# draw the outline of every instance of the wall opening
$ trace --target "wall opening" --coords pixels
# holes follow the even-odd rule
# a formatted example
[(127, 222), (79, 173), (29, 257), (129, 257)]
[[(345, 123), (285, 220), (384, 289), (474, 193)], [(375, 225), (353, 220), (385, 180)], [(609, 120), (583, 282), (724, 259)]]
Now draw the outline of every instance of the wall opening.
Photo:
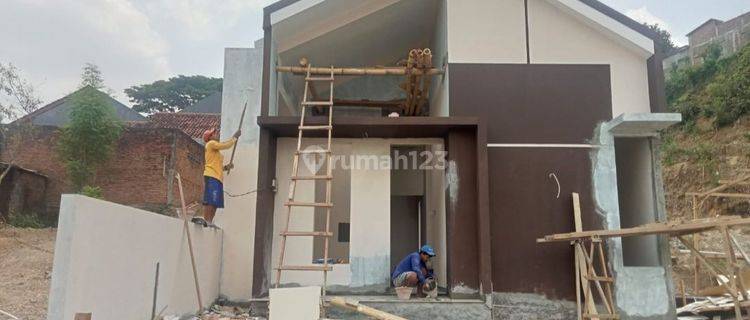
[[(652, 160), (652, 144), (650, 138), (619, 138), (615, 137), (615, 146), (617, 176), (618, 198), (620, 213), (620, 228), (626, 228), (633, 227), (657, 221), (657, 214), (654, 185), (654, 166)], [(658, 239), (655, 235), (622, 238), (623, 254), (623, 266), (660, 266)]]

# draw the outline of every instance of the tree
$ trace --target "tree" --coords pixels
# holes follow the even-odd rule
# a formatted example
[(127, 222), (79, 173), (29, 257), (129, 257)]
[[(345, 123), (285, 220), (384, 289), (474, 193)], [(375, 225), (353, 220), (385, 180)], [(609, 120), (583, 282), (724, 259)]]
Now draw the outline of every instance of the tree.
[[(7, 64), (0, 63), (0, 124), (10, 120), (14, 120), (37, 109), (41, 103), (41, 99), (36, 94), (33, 86), (21, 77), (16, 67), (9, 63)], [(0, 126), (0, 154), (5, 153), (4, 162), (9, 164), (0, 174), (0, 184), (3, 179), (14, 166), (15, 160), (13, 153), (3, 152), (6, 149), (21, 142), (25, 136), (32, 133), (32, 129), (30, 125), (24, 124), (19, 124), (13, 127), (13, 134), (8, 126)]]
[(95, 181), (97, 169), (109, 160), (122, 130), (122, 125), (115, 115), (113, 108), (110, 104), (107, 95), (90, 86), (86, 86), (77, 92), (71, 97), (73, 106), (69, 115), (70, 122), (62, 130), (58, 147), (59, 155), (64, 162), (69, 176), (76, 190), (79, 191)]
[(0, 61), (0, 123), (10, 120), (14, 120), (24, 115), (32, 112), (38, 108), (42, 101), (36, 94), (33, 86), (20, 76), (17, 68), (11, 64), (4, 64)]
[(100, 91), (104, 92), (108, 95), (114, 97), (114, 90), (108, 87), (104, 84), (104, 80), (101, 72), (98, 66), (92, 63), (85, 63), (83, 69), (82, 76), (81, 74), (82, 81), (80, 85), (79, 84), (79, 89), (88, 86), (96, 89)]
[(655, 40), (655, 45), (657, 50), (667, 55), (677, 48), (671, 37), (671, 34), (660, 26), (659, 24), (655, 24), (643, 23), (643, 25), (650, 29), (658, 35), (658, 39)]
[(180, 75), (166, 80), (161, 80), (148, 84), (135, 86), (125, 89), (125, 93), (130, 97), (130, 102), (133, 103), (133, 110), (146, 113), (163, 112), (175, 112), (183, 109), (197, 102), (205, 97), (222, 89), (222, 78), (212, 78), (198, 75), (194, 76), (186, 76)]

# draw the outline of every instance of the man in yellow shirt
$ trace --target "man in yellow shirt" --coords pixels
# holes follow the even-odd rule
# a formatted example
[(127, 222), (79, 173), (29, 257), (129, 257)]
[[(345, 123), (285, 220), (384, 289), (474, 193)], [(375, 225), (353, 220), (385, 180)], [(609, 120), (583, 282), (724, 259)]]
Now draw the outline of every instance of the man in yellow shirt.
[(231, 139), (223, 142), (219, 141), (219, 129), (212, 129), (204, 132), (203, 138), (206, 143), (205, 145), (204, 188), (203, 206), (204, 204), (203, 217), (193, 217), (192, 222), (205, 226), (215, 226), (212, 222), (216, 212), (217, 208), (224, 208), (223, 176), (223, 172), (232, 169), (233, 164), (223, 165), (223, 156), (220, 151), (231, 148), (234, 145), (241, 134), (240, 130), (236, 131)]

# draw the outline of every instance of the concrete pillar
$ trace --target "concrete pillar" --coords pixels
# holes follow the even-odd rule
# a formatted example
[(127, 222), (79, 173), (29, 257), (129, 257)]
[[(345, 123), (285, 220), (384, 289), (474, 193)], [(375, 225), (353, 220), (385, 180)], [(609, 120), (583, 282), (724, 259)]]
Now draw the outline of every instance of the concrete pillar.
[[(238, 128), (244, 104), (247, 102), (247, 108), (242, 127), (242, 135), (237, 145), (234, 162), (234, 168), (224, 179), (224, 189), (232, 195), (225, 194), (225, 209), (219, 210), (215, 221), (224, 231), (222, 254), (222, 269), (220, 281), (220, 293), (231, 300), (247, 300), (251, 298), (253, 274), (254, 236), (256, 217), (256, 197), (258, 162), (258, 139), (260, 130), (256, 120), (260, 114), (261, 98), (262, 46), (255, 48), (225, 48), (224, 77), (222, 99), (221, 132), (222, 140), (229, 138)], [(225, 163), (229, 162), (231, 152), (226, 152)]]

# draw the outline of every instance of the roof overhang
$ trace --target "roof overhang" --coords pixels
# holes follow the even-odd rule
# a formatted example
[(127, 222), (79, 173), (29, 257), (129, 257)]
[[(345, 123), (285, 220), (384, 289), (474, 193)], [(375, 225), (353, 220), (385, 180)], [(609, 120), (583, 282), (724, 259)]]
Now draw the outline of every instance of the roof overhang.
[(590, 26), (605, 34), (609, 37), (621, 43), (645, 57), (650, 57), (655, 53), (654, 40), (624, 24), (612, 17), (579, 0), (545, 0), (554, 6), (584, 21)]

